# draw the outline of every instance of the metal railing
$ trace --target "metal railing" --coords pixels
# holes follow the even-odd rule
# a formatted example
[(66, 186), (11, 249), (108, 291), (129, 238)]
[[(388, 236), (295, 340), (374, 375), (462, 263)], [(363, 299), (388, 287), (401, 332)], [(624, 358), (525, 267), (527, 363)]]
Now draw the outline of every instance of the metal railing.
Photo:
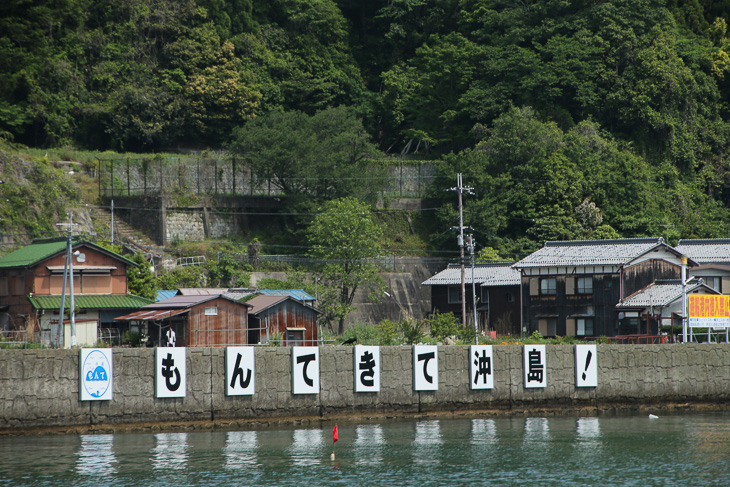
[(24, 348), (28, 345), (27, 331), (25, 330), (4, 330), (0, 332), (0, 348)]
[(121, 345), (121, 337), (118, 328), (98, 328), (98, 334), (97, 339), (102, 342), (106, 343), (112, 346), (116, 346)]
[(670, 336), (665, 335), (630, 334), (628, 335), (619, 335), (612, 337), (594, 337), (590, 340), (605, 340), (610, 343), (619, 344), (665, 344), (669, 343)]

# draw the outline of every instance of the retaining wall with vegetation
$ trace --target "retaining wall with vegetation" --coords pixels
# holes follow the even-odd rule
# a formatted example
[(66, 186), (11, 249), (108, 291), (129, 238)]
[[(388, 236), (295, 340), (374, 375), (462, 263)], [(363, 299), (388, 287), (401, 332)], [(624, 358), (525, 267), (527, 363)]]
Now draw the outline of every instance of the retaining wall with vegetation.
[(578, 389), (575, 385), (575, 359), (573, 345), (548, 345), (546, 356), (547, 388), (528, 389), (523, 386), (523, 350), (521, 346), (493, 346), (494, 388), (489, 390), (470, 390), (468, 346), (442, 346), (438, 348), (438, 391), (415, 392), (412, 383), (412, 347), (381, 347), (381, 390), (377, 393), (355, 393), (353, 383), (353, 348), (344, 346), (325, 346), (320, 349), (320, 394), (292, 395), (291, 350), (287, 348), (255, 348), (255, 394), (251, 396), (225, 396), (225, 350), (221, 348), (187, 348), (187, 389), (185, 398), (156, 399), (154, 383), (154, 349), (113, 349), (113, 399), (109, 401), (79, 401), (79, 352), (70, 350), (0, 350), (0, 431), (7, 433), (26, 429), (81, 426), (124, 425), (153, 422), (266, 420), (296, 417), (327, 417), (347, 415), (392, 415), (414, 413), (493, 410), (505, 412), (547, 408), (598, 409), (647, 404), (711, 403), (722, 409), (730, 403), (730, 345), (687, 344), (659, 346), (645, 345), (598, 345), (598, 387)]

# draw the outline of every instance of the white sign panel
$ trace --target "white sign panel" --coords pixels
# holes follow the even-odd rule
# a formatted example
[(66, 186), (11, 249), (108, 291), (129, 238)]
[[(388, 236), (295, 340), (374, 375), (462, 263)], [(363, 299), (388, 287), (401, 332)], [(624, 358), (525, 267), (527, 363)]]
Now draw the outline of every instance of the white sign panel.
[(524, 345), (523, 350), (524, 388), (546, 388), (546, 350), (545, 345)]
[(105, 348), (103, 349), (81, 349), (79, 362), (80, 370), (80, 386), (79, 388), (81, 401), (107, 400), (112, 400), (113, 385), (112, 348)]
[(594, 343), (590, 345), (575, 345), (576, 375), (576, 387), (597, 387), (597, 347)]
[(162, 398), (185, 397), (186, 393), (186, 349), (183, 347), (158, 347), (155, 351), (155, 364), (156, 398)]
[(413, 345), (413, 385), (414, 391), (433, 391), (438, 390), (438, 351), (437, 346), (425, 345)]
[(226, 396), (245, 395), (253, 395), (255, 392), (255, 356), (253, 347), (228, 347), (225, 352), (226, 374)]
[(491, 345), (470, 345), (469, 351), (470, 386), (472, 390), (481, 389), (492, 389), (494, 386), (493, 363), (493, 353)]
[(380, 348), (377, 346), (364, 346), (358, 345), (353, 347), (354, 367), (354, 378), (355, 392), (380, 392)]
[(320, 391), (320, 378), (319, 347), (292, 347), (292, 390), (293, 394), (318, 394)]

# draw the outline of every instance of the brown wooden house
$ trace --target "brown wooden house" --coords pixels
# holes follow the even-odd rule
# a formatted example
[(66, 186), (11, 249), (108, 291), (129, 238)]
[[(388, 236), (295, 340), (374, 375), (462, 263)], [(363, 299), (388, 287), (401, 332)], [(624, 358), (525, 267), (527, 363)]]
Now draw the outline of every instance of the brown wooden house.
[(263, 343), (271, 341), (276, 335), (280, 336), (285, 346), (306, 345), (317, 345), (318, 331), (317, 320), (320, 312), (312, 306), (288, 296), (259, 295), (246, 302), (252, 306), (249, 312), (251, 331), (249, 337), (251, 343)]
[[(60, 335), (58, 326), (67, 246), (67, 238), (37, 239), (32, 244), (3, 256), (0, 260), (0, 330), (9, 335), (20, 330), (26, 335), (28, 341), (39, 341), (45, 346), (59, 344), (67, 347), (71, 345), (71, 330), (68, 314), (64, 319), (64, 334)], [(112, 326), (114, 317), (123, 312), (149, 304), (151, 300), (127, 294), (127, 267), (136, 264), (124, 257), (92, 243), (75, 239), (72, 243), (73, 254), (72, 259), (75, 308), (75, 333), (78, 345), (94, 345), (103, 335), (102, 331)], [(70, 288), (67, 284), (65, 307), (70, 308)]]
[(139, 311), (116, 318), (117, 320), (127, 322), (130, 330), (138, 332), (148, 337), (148, 345), (164, 346), (166, 332), (171, 328), (176, 332), (177, 346), (184, 347), (207, 346), (235, 346), (249, 344), (248, 311), (251, 305), (220, 295), (180, 295), (145, 306)]

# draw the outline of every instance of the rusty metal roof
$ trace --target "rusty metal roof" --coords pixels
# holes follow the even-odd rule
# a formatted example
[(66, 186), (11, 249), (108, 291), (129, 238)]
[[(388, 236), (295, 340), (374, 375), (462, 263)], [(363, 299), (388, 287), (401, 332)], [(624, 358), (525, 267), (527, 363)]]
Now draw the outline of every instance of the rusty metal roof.
[(115, 320), (124, 321), (149, 321), (160, 320), (183, 314), (188, 313), (189, 309), (156, 309), (152, 310), (142, 310), (115, 318)]
[(281, 296), (259, 295), (245, 302), (253, 307), (249, 310), (249, 314), (254, 315), (258, 314), (284, 301), (289, 300), (302, 306), (310, 309), (317, 313), (321, 312), (315, 308), (296, 299), (290, 296)]
[(219, 295), (177, 295), (170, 298), (159, 301), (145, 306), (145, 309), (170, 309), (187, 308), (222, 297)]
[(178, 295), (189, 296), (199, 296), (206, 295), (204, 296), (216, 295), (220, 295), (224, 294), (229, 290), (226, 288), (180, 288), (177, 292)]

